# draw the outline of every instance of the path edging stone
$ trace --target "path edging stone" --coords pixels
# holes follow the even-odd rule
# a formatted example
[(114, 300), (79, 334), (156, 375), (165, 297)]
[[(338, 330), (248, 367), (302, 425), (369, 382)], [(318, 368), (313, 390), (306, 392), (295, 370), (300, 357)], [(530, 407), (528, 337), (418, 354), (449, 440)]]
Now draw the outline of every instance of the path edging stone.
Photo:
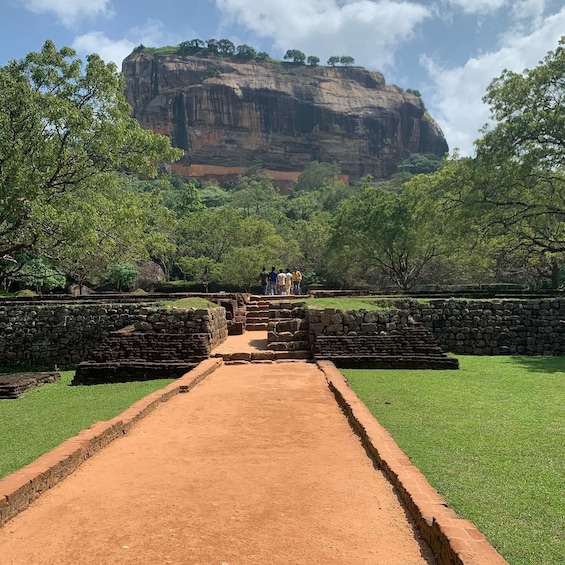
[(318, 361), (317, 365), (325, 375), (329, 387), (346, 416), (355, 432), (359, 435), (366, 450), (376, 465), (381, 468), (392, 483), (426, 542), (430, 547), (439, 565), (508, 565), (507, 561), (499, 554), (472, 522), (463, 519), (456, 514), (398, 446), (388, 431), (380, 425), (368, 409), (351, 389), (347, 380), (331, 361)]
[(0, 479), (0, 527), (26, 508), (43, 493), (53, 487), (77, 469), (81, 464), (115, 439), (124, 435), (133, 427), (135, 423), (155, 409), (162, 402), (167, 401), (177, 394), (187, 392), (221, 366), (223, 362), (221, 358), (206, 359), (192, 370), (165, 387), (144, 397), (110, 420), (93, 423), (90, 427), (70, 438), (21, 469)]

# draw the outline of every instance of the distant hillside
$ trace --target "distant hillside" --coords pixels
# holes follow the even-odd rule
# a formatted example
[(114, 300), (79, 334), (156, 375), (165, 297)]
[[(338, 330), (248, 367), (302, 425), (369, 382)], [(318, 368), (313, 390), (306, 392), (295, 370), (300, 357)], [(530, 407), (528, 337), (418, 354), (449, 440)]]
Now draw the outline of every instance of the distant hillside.
[(144, 127), (169, 136), (174, 145), (187, 151), (185, 157), (173, 170), (188, 176), (232, 177), (247, 167), (257, 164), (286, 178), (293, 178), (312, 160), (337, 163), (344, 174), (354, 180), (371, 173), (376, 179), (389, 178), (400, 162), (413, 153), (432, 153), (441, 156), (449, 150), (442, 132), (428, 113), (421, 98), (414, 92), (386, 85), (383, 74), (352, 66), (330, 67), (216, 56), (181, 54), (164, 49), (147, 50), (141, 46), (123, 61), (127, 98), (134, 108), (134, 115)]

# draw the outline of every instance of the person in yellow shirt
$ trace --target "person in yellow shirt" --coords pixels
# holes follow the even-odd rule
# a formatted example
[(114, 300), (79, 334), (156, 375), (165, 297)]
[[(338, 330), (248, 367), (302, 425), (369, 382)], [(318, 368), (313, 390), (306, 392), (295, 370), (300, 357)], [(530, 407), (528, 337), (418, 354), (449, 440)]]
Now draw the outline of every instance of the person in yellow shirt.
[(301, 293), (300, 287), (302, 279), (302, 275), (298, 268), (296, 267), (295, 267), (292, 273), (293, 294), (298, 295)]

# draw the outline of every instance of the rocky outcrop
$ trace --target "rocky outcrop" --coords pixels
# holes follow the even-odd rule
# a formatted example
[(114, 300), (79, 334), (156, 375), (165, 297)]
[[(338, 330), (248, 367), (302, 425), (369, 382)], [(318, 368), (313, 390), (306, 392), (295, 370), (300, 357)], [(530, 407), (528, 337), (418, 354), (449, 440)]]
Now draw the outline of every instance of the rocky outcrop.
[(123, 62), (127, 98), (133, 107), (134, 116), (142, 126), (170, 137), (174, 145), (185, 150), (185, 156), (175, 170), (190, 176), (205, 176), (208, 167), (213, 167), (217, 176), (225, 167), (227, 174), (258, 163), (266, 170), (289, 173), (301, 171), (312, 160), (338, 163), (344, 174), (355, 180), (368, 173), (377, 178), (389, 178), (401, 161), (413, 153), (443, 154), (449, 150), (442, 132), (427, 112), (420, 97), (394, 86), (387, 86), (382, 74), (355, 67), (316, 67), (286, 63), (245, 62), (232, 59), (138, 52), (130, 55)]

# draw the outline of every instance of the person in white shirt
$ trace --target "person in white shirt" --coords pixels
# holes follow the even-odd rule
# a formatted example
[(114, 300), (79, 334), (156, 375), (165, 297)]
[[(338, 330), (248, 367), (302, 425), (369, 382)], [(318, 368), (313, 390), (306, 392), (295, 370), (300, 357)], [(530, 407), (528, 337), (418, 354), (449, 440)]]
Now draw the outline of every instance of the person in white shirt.
[(281, 270), (277, 276), (277, 293), (281, 295), (285, 295), (286, 281), (286, 274), (282, 268)]

